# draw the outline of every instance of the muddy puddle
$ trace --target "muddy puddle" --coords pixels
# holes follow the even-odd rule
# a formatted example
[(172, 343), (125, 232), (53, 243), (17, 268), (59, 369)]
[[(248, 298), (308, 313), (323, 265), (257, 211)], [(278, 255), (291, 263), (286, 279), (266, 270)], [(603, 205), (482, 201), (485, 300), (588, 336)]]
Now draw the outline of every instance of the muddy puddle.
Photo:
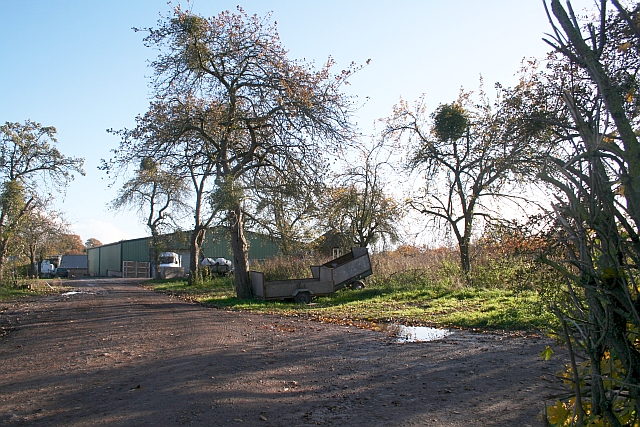
[(94, 295), (95, 293), (96, 292), (82, 291), (71, 291), (63, 293), (62, 292), (61, 296), (65, 297), (82, 294), (89, 294)]
[(388, 325), (388, 332), (396, 339), (398, 343), (417, 342), (424, 342), (435, 341), (449, 336), (454, 333), (450, 330), (427, 327), (419, 327), (399, 325)]

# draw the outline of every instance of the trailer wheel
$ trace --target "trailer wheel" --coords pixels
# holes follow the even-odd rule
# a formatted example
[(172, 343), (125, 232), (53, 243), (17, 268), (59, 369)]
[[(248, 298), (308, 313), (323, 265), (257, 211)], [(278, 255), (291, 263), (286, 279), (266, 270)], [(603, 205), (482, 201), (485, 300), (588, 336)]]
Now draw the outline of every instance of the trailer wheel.
[(311, 294), (306, 291), (302, 291), (304, 292), (300, 292), (295, 295), (294, 300), (297, 303), (302, 304), (302, 303), (306, 304), (310, 304), (311, 300)]
[(351, 289), (364, 289), (365, 287), (365, 283), (359, 280), (352, 283), (351, 284)]

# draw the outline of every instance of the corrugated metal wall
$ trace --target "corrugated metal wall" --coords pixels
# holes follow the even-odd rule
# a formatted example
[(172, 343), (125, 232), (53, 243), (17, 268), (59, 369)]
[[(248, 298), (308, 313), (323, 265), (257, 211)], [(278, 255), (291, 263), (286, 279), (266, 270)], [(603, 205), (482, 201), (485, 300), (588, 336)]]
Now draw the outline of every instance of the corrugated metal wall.
[(90, 248), (87, 250), (88, 264), (88, 274), (93, 277), (100, 276), (100, 246), (95, 248)]
[(142, 238), (140, 239), (130, 240), (121, 242), (122, 244), (122, 261), (128, 261), (149, 262), (151, 257), (150, 250), (151, 244), (151, 238)]
[(108, 270), (120, 271), (122, 262), (121, 256), (122, 242), (120, 242), (87, 249), (88, 263), (88, 273), (92, 276), (106, 276)]
[(274, 242), (263, 236), (252, 233), (248, 233), (248, 240), (250, 245), (249, 250), (249, 259), (254, 260), (271, 258), (280, 254), (280, 249), (278, 245)]
[[(147, 237), (110, 244), (88, 249), (89, 275), (94, 276), (106, 276), (107, 270), (122, 271), (122, 261), (131, 261), (146, 262), (151, 261), (151, 238)], [(280, 253), (278, 245), (264, 236), (258, 234), (247, 232), (246, 236), (249, 243), (249, 260), (264, 259), (276, 256)], [(203, 247), (204, 256), (214, 258), (222, 257), (230, 259), (232, 255), (231, 247), (226, 233), (209, 231), (206, 235)], [(186, 246), (183, 240), (174, 240), (175, 247), (168, 247), (167, 251), (181, 251), (188, 250), (188, 242)], [(183, 259), (183, 266), (188, 267), (188, 260)]]
[(117, 243), (103, 246), (99, 247), (100, 251), (100, 276), (107, 276), (107, 270), (121, 271), (122, 265), (121, 251), (122, 249), (122, 241)]
[(221, 257), (229, 259), (232, 254), (232, 250), (226, 234), (225, 233), (217, 232), (215, 233), (210, 231), (205, 234), (205, 240), (202, 246), (204, 257), (217, 258)]
[[(271, 241), (266, 237), (258, 234), (247, 232), (246, 236), (249, 246), (249, 253), (248, 255), (250, 260), (260, 259), (264, 259), (276, 256), (280, 253), (279, 246), (275, 243)], [(232, 257), (232, 249), (227, 234), (223, 232), (216, 232), (218, 233), (208, 232), (203, 247), (204, 256), (214, 258), (223, 257), (229, 259)]]

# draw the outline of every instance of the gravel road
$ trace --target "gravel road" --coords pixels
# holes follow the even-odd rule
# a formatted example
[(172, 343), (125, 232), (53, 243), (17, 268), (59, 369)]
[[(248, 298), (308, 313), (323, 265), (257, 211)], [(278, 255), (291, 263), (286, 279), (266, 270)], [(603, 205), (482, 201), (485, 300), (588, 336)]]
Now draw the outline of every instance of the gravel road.
[(299, 319), (217, 310), (150, 291), (128, 279), (73, 280), (74, 292), (24, 301), (0, 302), (0, 424), (38, 426), (314, 426), (542, 426), (537, 415), (558, 391), (554, 375), (565, 362), (565, 354), (559, 348), (550, 362), (540, 361), (538, 355), (551, 341), (538, 337), (510, 337), (501, 335), (458, 332), (435, 342), (399, 344), (384, 333)]

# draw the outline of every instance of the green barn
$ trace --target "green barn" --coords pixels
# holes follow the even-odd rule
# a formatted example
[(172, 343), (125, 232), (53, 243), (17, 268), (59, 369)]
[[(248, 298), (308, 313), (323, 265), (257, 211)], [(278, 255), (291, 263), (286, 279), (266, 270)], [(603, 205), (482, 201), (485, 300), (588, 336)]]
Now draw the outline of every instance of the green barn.
[[(93, 277), (122, 276), (123, 266), (133, 263), (152, 263), (151, 237), (127, 240), (87, 249), (89, 275)], [(203, 257), (217, 258), (221, 257), (229, 259), (232, 255), (232, 251), (228, 237), (222, 230), (209, 230), (206, 234), (202, 247)], [(271, 258), (280, 254), (279, 246), (267, 236), (250, 232), (245, 232), (249, 246), (249, 261)], [(188, 270), (190, 256), (189, 252), (188, 233), (176, 233), (163, 236), (163, 251), (179, 253), (182, 257), (182, 265)]]

